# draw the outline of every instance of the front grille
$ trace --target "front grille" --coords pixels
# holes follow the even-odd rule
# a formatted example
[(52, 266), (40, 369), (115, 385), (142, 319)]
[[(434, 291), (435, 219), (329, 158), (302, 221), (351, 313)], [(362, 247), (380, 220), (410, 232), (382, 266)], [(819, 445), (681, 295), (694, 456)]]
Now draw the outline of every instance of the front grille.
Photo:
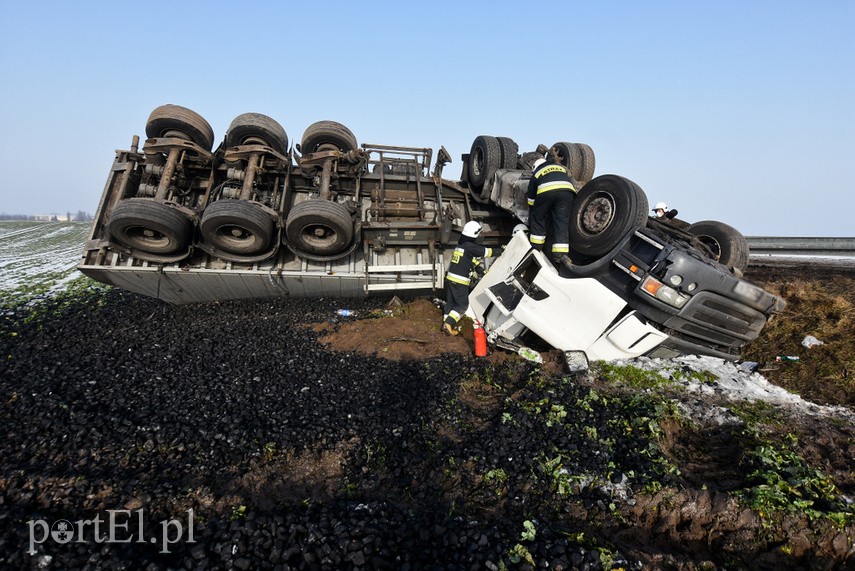
[(700, 327), (690, 323), (686, 323), (681, 328), (682, 331), (704, 339), (717, 342), (725, 346), (733, 345), (734, 337), (718, 333), (709, 329)]
[(724, 304), (711, 299), (704, 299), (701, 305), (710, 311), (698, 312), (698, 319), (705, 322), (718, 327), (724, 328), (739, 334), (744, 335), (750, 331), (751, 325), (754, 321), (754, 316), (749, 315), (744, 312), (738, 307), (729, 307)]
[(667, 325), (677, 331), (724, 346), (738, 348), (746, 342), (755, 339), (766, 322), (766, 317), (761, 313), (745, 305), (712, 292), (701, 292), (691, 298), (679, 314), (669, 319)]

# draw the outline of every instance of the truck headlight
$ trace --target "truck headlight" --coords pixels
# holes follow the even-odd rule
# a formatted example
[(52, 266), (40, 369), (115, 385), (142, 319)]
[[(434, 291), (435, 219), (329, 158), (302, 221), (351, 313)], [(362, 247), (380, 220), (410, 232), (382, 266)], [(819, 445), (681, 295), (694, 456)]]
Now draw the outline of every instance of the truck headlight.
[(734, 293), (745, 298), (755, 302), (759, 301), (762, 297), (764, 293), (764, 290), (752, 284), (745, 281), (739, 281), (733, 289)]
[(676, 290), (664, 284), (660, 281), (652, 276), (648, 275), (641, 283), (640, 287), (642, 291), (655, 298), (673, 307), (680, 308), (688, 301), (688, 297), (681, 294)]

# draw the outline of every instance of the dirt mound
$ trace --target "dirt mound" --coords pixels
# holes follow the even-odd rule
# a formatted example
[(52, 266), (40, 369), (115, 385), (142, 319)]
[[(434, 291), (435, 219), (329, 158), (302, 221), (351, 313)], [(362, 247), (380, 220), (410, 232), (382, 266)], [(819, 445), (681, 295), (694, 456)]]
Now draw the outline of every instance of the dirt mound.
[(442, 310), (428, 299), (417, 299), (405, 304), (386, 304), (385, 309), (369, 311), (365, 319), (358, 315), (353, 318), (333, 319), (311, 326), (319, 335), (319, 341), (338, 351), (355, 352), (398, 361), (404, 359), (426, 359), (448, 353), (467, 355), (473, 354), (474, 346), (471, 323), (457, 336), (449, 336), (441, 333)]
[[(349, 317), (333, 317), (320, 324), (313, 324), (309, 327), (317, 333), (319, 342), (336, 351), (351, 352), (394, 361), (428, 359), (450, 354), (473, 357), (475, 352), (473, 323), (470, 319), (463, 318), (459, 335), (453, 336), (442, 333), (441, 326), (443, 317), (441, 300), (415, 299), (402, 302), (396, 297), (381, 309), (374, 309)], [(517, 357), (504, 351), (490, 348), (483, 362), (488, 363), (497, 363)], [(561, 369), (556, 355), (547, 354), (545, 366), (556, 371)]]

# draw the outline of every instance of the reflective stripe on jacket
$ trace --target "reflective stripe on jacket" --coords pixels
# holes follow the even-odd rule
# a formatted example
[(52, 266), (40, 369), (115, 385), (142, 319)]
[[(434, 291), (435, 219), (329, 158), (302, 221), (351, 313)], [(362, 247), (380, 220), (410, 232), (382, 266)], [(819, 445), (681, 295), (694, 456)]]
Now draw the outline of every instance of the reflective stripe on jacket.
[(452, 253), (452, 257), (446, 277), (447, 280), (457, 284), (466, 285), (470, 285), (470, 274), (476, 263), (478, 258), (493, 256), (492, 249), (478, 244), (474, 241), (461, 239), (461, 241)]
[(529, 206), (533, 205), (537, 195), (556, 190), (565, 190), (576, 192), (566, 168), (562, 165), (547, 161), (534, 171), (530, 180), (527, 192), (527, 201)]

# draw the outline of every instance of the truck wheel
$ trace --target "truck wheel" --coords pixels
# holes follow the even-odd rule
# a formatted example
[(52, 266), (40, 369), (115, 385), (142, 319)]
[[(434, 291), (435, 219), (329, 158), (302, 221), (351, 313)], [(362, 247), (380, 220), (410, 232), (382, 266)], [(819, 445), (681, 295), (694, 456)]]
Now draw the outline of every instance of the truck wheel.
[(161, 255), (173, 254), (188, 247), (192, 229), (191, 221), (181, 212), (162, 203), (146, 199), (130, 198), (122, 201), (114, 208), (109, 217), (108, 231), (121, 245), (147, 253)]
[(250, 143), (252, 139), (261, 139), (267, 146), (271, 147), (281, 154), (286, 154), (288, 150), (288, 136), (283, 127), (275, 120), (265, 115), (256, 113), (244, 113), (233, 119), (227, 131), (225, 139), (227, 148)]
[(519, 151), (519, 146), (513, 139), (506, 137), (497, 137), (500, 146), (502, 159), (501, 160), (501, 168), (506, 169), (516, 169), (517, 167)]
[(254, 255), (265, 251), (270, 247), (274, 232), (274, 223), (271, 217), (254, 203), (242, 200), (224, 199), (209, 204), (204, 211), (200, 225), (200, 231), (205, 242), (227, 253), (238, 255)]
[(581, 143), (575, 143), (581, 154), (581, 163), (580, 176), (576, 178), (582, 185), (586, 184), (593, 179), (595, 169), (595, 156), (593, 150), (589, 145)]
[(470, 151), (468, 162), (468, 175), (470, 188), (480, 190), (502, 165), (502, 150), (499, 141), (496, 137), (483, 135), (475, 138)]
[(214, 138), (213, 129), (207, 121), (192, 110), (177, 105), (167, 104), (154, 109), (148, 119), (146, 126), (146, 134), (148, 138), (157, 138), (171, 136), (178, 134), (182, 135), (201, 147), (209, 151), (212, 149)]
[(319, 121), (309, 126), (303, 134), (301, 145), (301, 153), (306, 154), (327, 150), (338, 150), (342, 152), (347, 152), (358, 147), (356, 138), (352, 132), (345, 126), (339, 123), (332, 121)]
[(557, 142), (552, 147), (556, 152), (558, 156), (558, 162), (567, 168), (571, 177), (576, 180), (580, 180), (583, 166), (582, 160), (583, 160), (582, 154), (579, 148), (575, 143), (563, 142)]
[(628, 179), (615, 175), (603, 175), (588, 182), (577, 195), (573, 205), (570, 223), (570, 245), (573, 250), (592, 257), (602, 256), (618, 245), (626, 234), (646, 224), (648, 203), (646, 195), (637, 185)]
[(698, 238), (700, 242), (706, 246), (709, 252), (703, 252), (723, 265), (743, 271), (747, 270), (749, 255), (749, 248), (748, 243), (744, 236), (733, 227), (718, 221), (699, 221), (688, 226), (687, 231)]
[(344, 251), (350, 244), (353, 238), (353, 222), (351, 214), (345, 206), (338, 203), (320, 200), (308, 200), (297, 204), (291, 209), (286, 222), (286, 234), (289, 244), (297, 250), (314, 255), (333, 255)]

